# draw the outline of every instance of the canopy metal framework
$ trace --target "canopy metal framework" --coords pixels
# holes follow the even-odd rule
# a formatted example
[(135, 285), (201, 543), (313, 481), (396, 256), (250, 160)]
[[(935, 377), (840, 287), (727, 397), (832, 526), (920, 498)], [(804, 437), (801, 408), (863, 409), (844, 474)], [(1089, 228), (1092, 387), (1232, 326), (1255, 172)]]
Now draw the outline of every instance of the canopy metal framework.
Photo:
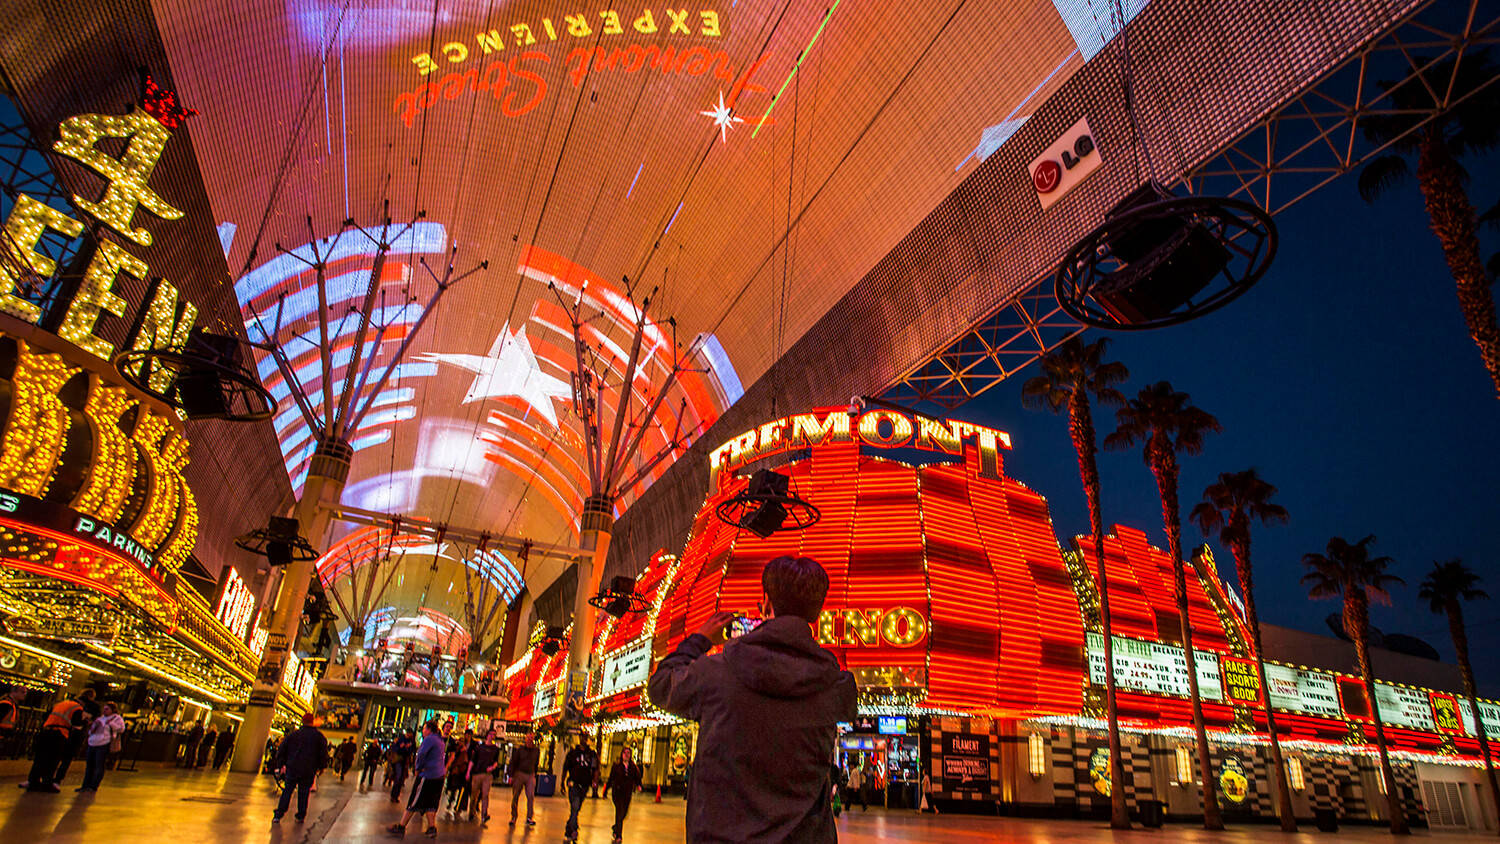
[[(1500, 43), (1500, 8), (1474, 0), (1463, 3), (1430, 3), (1371, 42), (1306, 90), (1292, 93), (1284, 103), (1179, 180), (1177, 184), (1191, 194), (1225, 196), (1251, 202), (1274, 216), (1391, 148), (1401, 137), (1417, 131), (1452, 107), (1499, 80), (1493, 79), (1470, 91), (1455, 90), (1455, 81), (1465, 59)], [(1086, 328), (1061, 310), (1052, 294), (1052, 275), (1048, 272), (930, 357), (914, 366), (883, 391), (885, 398), (906, 404), (927, 401), (951, 410), (975, 399)], [(1363, 133), (1367, 118), (1396, 114), (1391, 92), (1408, 85), (1422, 85), (1432, 102), (1401, 136), (1376, 144)]]

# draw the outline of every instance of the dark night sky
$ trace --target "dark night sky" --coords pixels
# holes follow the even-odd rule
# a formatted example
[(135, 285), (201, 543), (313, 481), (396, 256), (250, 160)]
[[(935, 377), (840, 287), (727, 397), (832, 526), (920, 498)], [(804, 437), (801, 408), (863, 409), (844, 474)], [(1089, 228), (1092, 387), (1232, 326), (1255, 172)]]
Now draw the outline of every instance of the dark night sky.
[[(1394, 607), (1375, 607), (1371, 622), (1383, 631), (1418, 635), (1453, 660), (1446, 622), (1416, 599), (1417, 585), (1434, 560), (1458, 556), (1482, 575), (1494, 600), (1475, 602), (1466, 608), (1477, 676), (1492, 693), (1500, 686), (1500, 649), (1493, 631), (1500, 620), (1500, 542), (1496, 535), (1500, 454), (1500, 403), (1464, 326), (1440, 247), (1429, 229), (1415, 182), (1400, 187), (1372, 206), (1362, 202), (1348, 176), (1280, 215), (1281, 249), (1268, 275), (1241, 299), (1197, 322), (1147, 333), (1113, 333), (1110, 353), (1130, 368), (1127, 397), (1149, 382), (1166, 379), (1219, 419), (1225, 431), (1210, 438), (1202, 456), (1183, 458), (1182, 508), (1185, 515), (1219, 472), (1255, 467), (1277, 488), (1291, 522), (1255, 531), (1252, 545), (1261, 615), (1266, 622), (1327, 634), (1323, 618), (1338, 609), (1337, 601), (1309, 602), (1299, 580), (1303, 553), (1323, 550), (1329, 537), (1376, 535), (1375, 551), (1395, 558), (1393, 570), (1409, 584), (1394, 592)], [(954, 414), (1010, 431), (1015, 449), (1005, 455), (1007, 473), (1046, 494), (1060, 538), (1086, 532), (1089, 520), (1063, 418), (1020, 407), (1020, 385), (1038, 370), (1030, 367)], [(1156, 545), (1166, 546), (1155, 485), (1137, 449), (1101, 454), (1104, 524), (1123, 523), (1145, 529)], [(1469, 195), (1482, 210), (1500, 198), (1500, 156), (1468, 163), (1475, 177)], [(1232, 558), (1214, 543), (1222, 574), (1235, 583)], [(1113, 411), (1095, 412), (1101, 436), (1113, 430)], [(1183, 544), (1202, 540), (1196, 526), (1186, 526)], [(1486, 232), (1487, 253), (1500, 248), (1500, 237)]]

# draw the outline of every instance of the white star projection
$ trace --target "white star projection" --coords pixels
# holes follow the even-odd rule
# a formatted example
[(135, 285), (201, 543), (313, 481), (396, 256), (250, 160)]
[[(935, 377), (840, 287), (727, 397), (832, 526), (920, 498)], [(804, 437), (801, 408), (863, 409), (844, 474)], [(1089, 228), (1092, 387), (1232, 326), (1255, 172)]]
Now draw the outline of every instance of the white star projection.
[(743, 119), (733, 115), (732, 109), (725, 105), (722, 92), (720, 90), (717, 107), (698, 112), (702, 115), (710, 117), (714, 125), (720, 129), (721, 137), (721, 143), (727, 143), (727, 132), (734, 123), (744, 123)]
[(572, 396), (571, 385), (566, 381), (543, 372), (527, 338), (524, 326), (511, 336), (507, 323), (495, 340), (487, 355), (427, 353), (420, 356), (422, 360), (458, 367), (477, 374), (462, 403), (467, 404), (487, 398), (517, 397), (526, 402), (556, 428), (558, 421), (553, 399), (570, 400)]

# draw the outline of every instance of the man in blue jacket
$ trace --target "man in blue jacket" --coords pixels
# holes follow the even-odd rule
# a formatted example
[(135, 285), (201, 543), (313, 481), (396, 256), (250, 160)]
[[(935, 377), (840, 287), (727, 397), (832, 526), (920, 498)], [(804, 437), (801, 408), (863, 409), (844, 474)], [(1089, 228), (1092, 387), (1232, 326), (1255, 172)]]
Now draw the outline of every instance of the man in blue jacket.
[(397, 835), (404, 834), (407, 823), (416, 815), (426, 815), (425, 835), (434, 839), (437, 834), (435, 821), (441, 798), (445, 775), (445, 745), (436, 721), (428, 721), (423, 728), (423, 738), (417, 752), (413, 767), (413, 774), (420, 779), (420, 783), (400, 822), (389, 827), (388, 831)]
[(837, 723), (855, 719), (857, 686), (851, 673), (840, 669), (836, 657), (817, 643), (812, 634), (829, 588), (828, 574), (814, 559), (781, 556), (767, 563), (762, 573), (764, 623), (727, 645), (720, 654), (706, 655), (724, 640), (734, 613), (719, 612), (659, 663), (649, 682), (649, 697), (661, 709), (700, 722), (697, 756), (690, 775), (686, 831), (690, 842), (834, 842), (838, 840), (830, 803), (829, 761), (833, 755)]
[(283, 773), (283, 788), (272, 820), (272, 824), (278, 824), (288, 808), (294, 789), (297, 797), (296, 821), (301, 822), (305, 819), (310, 789), (319, 770), (327, 765), (328, 741), (313, 724), (313, 714), (303, 715), (302, 727), (286, 736), (279, 746), (273, 766)]

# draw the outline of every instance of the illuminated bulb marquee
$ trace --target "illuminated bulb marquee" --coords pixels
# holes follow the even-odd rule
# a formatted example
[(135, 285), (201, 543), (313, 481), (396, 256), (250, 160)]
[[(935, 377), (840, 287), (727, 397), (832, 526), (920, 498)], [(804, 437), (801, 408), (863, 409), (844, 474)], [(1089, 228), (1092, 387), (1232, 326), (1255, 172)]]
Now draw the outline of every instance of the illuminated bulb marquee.
[(771, 421), (745, 432), (716, 448), (710, 455), (710, 488), (714, 489), (721, 473), (733, 471), (761, 459), (795, 450), (855, 442), (867, 448), (885, 449), (912, 448), (960, 459), (966, 442), (973, 440), (978, 446), (980, 477), (997, 479), (1001, 477), (998, 449), (1011, 449), (1010, 436), (1004, 432), (958, 420), (940, 420), (890, 409), (873, 409), (853, 414), (846, 408), (824, 408)]
[(182, 473), (188, 463), (188, 444), (170, 419), (119, 388), (103, 382), (97, 373), (70, 364), (58, 355), (35, 351), (24, 341), (0, 334), (0, 517), (17, 530), (57, 537), (63, 542), (45, 554), (36, 547), (7, 557), (38, 566), (74, 547), (127, 561), (154, 582), (181, 566), (197, 538), (198, 509)]
[[(146, 101), (126, 115), (81, 114), (61, 122), (52, 150), (94, 171), (104, 182), (97, 201), (74, 195), (72, 205), (99, 223), (96, 249), (72, 296), (49, 306), (62, 312), (56, 333), (87, 353), (107, 361), (116, 351), (114, 344), (95, 334), (99, 318), (106, 314), (123, 319), (130, 313), (134, 328), (126, 343), (133, 350), (182, 347), (199, 312), (193, 304), (179, 301), (178, 289), (162, 278), (149, 282), (150, 266), (102, 233), (108, 229), (127, 243), (150, 247), (153, 241), (150, 231), (137, 225), (134, 217), (140, 208), (165, 220), (179, 220), (184, 214), (149, 187), (149, 180), (180, 118), (191, 112), (176, 105), (174, 96), (148, 79)], [(82, 235), (86, 224), (62, 211), (23, 194), (18, 196), (0, 237), (0, 310), (33, 325), (44, 318), (43, 308), (25, 294), (35, 291), (34, 278), (49, 279), (57, 270), (55, 261), (35, 249), (48, 231), (72, 238)], [(114, 290), (119, 275), (133, 276), (149, 289), (144, 302), (129, 303)], [(148, 375), (153, 388), (164, 388), (171, 375), (158, 367)], [(105, 140), (124, 140), (123, 152), (116, 157), (97, 146)]]

